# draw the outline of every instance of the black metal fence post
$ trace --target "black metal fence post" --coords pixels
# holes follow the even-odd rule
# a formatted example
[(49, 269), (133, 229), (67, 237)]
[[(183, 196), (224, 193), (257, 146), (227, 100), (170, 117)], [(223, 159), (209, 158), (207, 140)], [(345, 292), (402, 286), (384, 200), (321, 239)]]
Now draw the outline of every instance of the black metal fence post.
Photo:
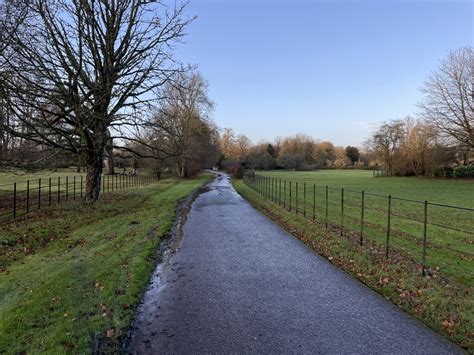
[(269, 177), (267, 177), (267, 199), (270, 200), (271, 200), (271, 178)]
[(82, 198), (83, 192), (83, 177), (81, 174), (80, 179), (80, 198)]
[(267, 177), (267, 200), (270, 200), (271, 196), (271, 178), (269, 177)]
[(59, 205), (60, 201), (60, 177), (58, 177), (57, 188), (57, 202)]
[(313, 217), (312, 215), (313, 223), (316, 219), (316, 186), (317, 185), (313, 184)]
[(389, 254), (389, 245), (391, 229), (391, 195), (388, 195), (387, 217), (387, 229), (386, 248), (386, 258), (388, 258)]
[(262, 182), (261, 180), (261, 193), (263, 198), (267, 197), (266, 196), (266, 178), (267, 177), (263, 176), (261, 178)]
[(289, 181), (289, 209), (290, 213), (292, 209), (292, 183), (293, 182)]
[(263, 198), (266, 198), (266, 177), (264, 176), (262, 176), (262, 194)]
[(303, 196), (304, 200), (303, 205), (303, 216), (306, 217), (306, 184), (304, 181), (303, 188)]
[(426, 259), (427, 239), (427, 231), (428, 205), (428, 201), (424, 200), (424, 208), (423, 229), (423, 242), (422, 263), (422, 275), (425, 276), (426, 274)]
[(275, 204), (277, 201), (277, 182), (276, 178), (272, 178), (272, 180), (274, 181), (273, 194), (274, 196), (272, 200)]
[(325, 227), (327, 230), (328, 226), (328, 203), (329, 191), (329, 187), (327, 186), (324, 188), (326, 189), (325, 192)]
[(283, 206), (286, 210), (286, 189), (287, 191), (286, 186), (286, 180), (284, 180), (284, 184), (283, 199)]
[(344, 232), (344, 188), (342, 188), (341, 191), (341, 209), (340, 226), (340, 236), (343, 236)]
[(295, 213), (298, 214), (298, 190), (299, 190), (298, 186), (298, 182), (295, 182)]
[(69, 188), (68, 179), (69, 181), (68, 176), (66, 176), (66, 185), (65, 196), (65, 200), (68, 201), (68, 192)]
[(263, 196), (266, 200), (267, 196), (267, 178), (265, 175), (263, 178), (264, 182), (263, 180), (263, 188), (264, 192)]
[(73, 200), (75, 200), (76, 196), (76, 176), (74, 176), (73, 179)]
[(360, 227), (360, 241), (359, 241), (361, 246), (363, 245), (363, 241), (364, 225), (365, 204), (365, 193), (363, 190), (361, 193), (361, 208)]
[(279, 188), (278, 199), (278, 203), (280, 207), (281, 205), (281, 179), (279, 179)]
[(275, 180), (274, 178), (270, 178), (271, 182), (271, 201), (274, 202), (275, 202), (274, 199), (274, 184)]

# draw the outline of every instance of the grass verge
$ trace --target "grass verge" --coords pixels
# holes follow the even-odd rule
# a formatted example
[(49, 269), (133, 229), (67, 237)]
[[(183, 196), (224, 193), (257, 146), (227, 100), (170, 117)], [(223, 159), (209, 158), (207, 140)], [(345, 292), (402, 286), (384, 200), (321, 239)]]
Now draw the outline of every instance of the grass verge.
[(429, 326), (470, 352), (474, 353), (474, 300), (472, 287), (434, 275), (430, 277), (424, 277), (420, 275), (421, 270), (409, 259), (400, 254), (394, 252), (392, 257), (387, 261), (384, 256), (384, 250), (379, 244), (371, 243), (361, 246), (355, 241), (350, 238), (340, 237), (318, 224), (312, 222), (300, 215), (296, 215), (277, 205), (264, 199), (241, 180), (234, 181), (234, 186), (238, 192), (260, 211), (281, 225), (287, 230), (319, 254), (325, 257), (331, 262), (350, 274)]
[(175, 219), (178, 200), (186, 196), (209, 179), (211, 175), (207, 174), (193, 180), (166, 180), (149, 187), (114, 193), (106, 196), (94, 206), (85, 207), (79, 202), (72, 202), (50, 209), (36, 212), (1, 227), (0, 234), (0, 353), (86, 353), (99, 350), (116, 348), (130, 323), (155, 264), (160, 238), (169, 233)]

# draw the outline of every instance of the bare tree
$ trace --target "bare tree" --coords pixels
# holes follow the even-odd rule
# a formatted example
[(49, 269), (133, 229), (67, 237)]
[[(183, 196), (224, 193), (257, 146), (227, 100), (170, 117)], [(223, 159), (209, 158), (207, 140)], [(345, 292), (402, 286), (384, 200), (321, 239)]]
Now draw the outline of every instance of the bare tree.
[(185, 178), (195, 175), (206, 164), (208, 168), (214, 164), (216, 159), (215, 138), (217, 131), (210, 122), (209, 115), (213, 107), (213, 103), (208, 96), (208, 85), (199, 73), (193, 72), (189, 73), (179, 73), (169, 82), (164, 86), (161, 93), (160, 108), (154, 118), (155, 128), (151, 134), (154, 142), (163, 149), (159, 157), (163, 160), (168, 160), (173, 165), (178, 176)]
[(474, 146), (474, 141), (473, 70), (474, 63), (473, 48), (469, 46), (451, 52), (440, 64), (439, 68), (434, 72), (425, 83), (421, 90), (426, 95), (420, 105), (422, 117), (434, 124), (438, 129), (450, 142), (466, 146), (473, 150)]
[(396, 175), (400, 169), (399, 164), (403, 159), (401, 150), (405, 137), (405, 121), (401, 120), (392, 120), (394, 121), (385, 122), (372, 136), (368, 143), (375, 156), (382, 164), (385, 169), (387, 175), (390, 176)]
[(239, 157), (241, 161), (245, 159), (247, 156), (251, 147), (252, 143), (248, 137), (242, 134), (241, 134), (236, 137), (235, 142), (237, 144), (239, 151)]
[(235, 139), (235, 134), (232, 128), (224, 128), (223, 132), (220, 138), (220, 142), (221, 150), (224, 155), (228, 160), (228, 158), (235, 159), (239, 159), (239, 154)]
[[(0, 84), (0, 94), (8, 92), (8, 107), (15, 117), (17, 125), (3, 127), (12, 134), (36, 143), (80, 155), (87, 168), (85, 203), (98, 201), (102, 169), (107, 140), (112, 139), (116, 142), (133, 141), (136, 147), (139, 142), (137, 131), (151, 124), (150, 115), (144, 114), (155, 98), (153, 92), (162, 86), (179, 68), (172, 57), (174, 44), (182, 38), (186, 26), (191, 20), (183, 17), (184, 5), (168, 7), (161, 2), (146, 2), (138, 0), (97, 1), (93, 0), (34, 0), (27, 3), (28, 13), (20, 27), (29, 34), (23, 37), (20, 30), (11, 34), (11, 54), (0, 53), (0, 57), (9, 73)], [(25, 130), (16, 130), (20, 124)]]

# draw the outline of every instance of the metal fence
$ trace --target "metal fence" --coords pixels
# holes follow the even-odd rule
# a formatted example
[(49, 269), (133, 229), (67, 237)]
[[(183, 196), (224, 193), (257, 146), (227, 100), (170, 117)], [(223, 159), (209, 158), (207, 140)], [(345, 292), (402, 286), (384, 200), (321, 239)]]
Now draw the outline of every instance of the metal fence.
[[(0, 224), (22, 216), (33, 211), (48, 207), (72, 200), (82, 199), (85, 194), (85, 178), (81, 175), (79, 176), (51, 177), (25, 180), (7, 184), (0, 185)], [(118, 174), (116, 175), (103, 175), (101, 181), (101, 192), (106, 193), (148, 185), (157, 181), (156, 177), (144, 175), (145, 176), (136, 175)]]
[(474, 209), (424, 201), (413, 200), (394, 196), (320, 185), (271, 177), (247, 172), (244, 176), (244, 182), (266, 199), (293, 213), (298, 214), (339, 234), (356, 240), (359, 245), (378, 244), (385, 258), (395, 259), (402, 255), (413, 260), (418, 264), (423, 275), (440, 271), (451, 278), (455, 278), (464, 283), (470, 284), (474, 283)]

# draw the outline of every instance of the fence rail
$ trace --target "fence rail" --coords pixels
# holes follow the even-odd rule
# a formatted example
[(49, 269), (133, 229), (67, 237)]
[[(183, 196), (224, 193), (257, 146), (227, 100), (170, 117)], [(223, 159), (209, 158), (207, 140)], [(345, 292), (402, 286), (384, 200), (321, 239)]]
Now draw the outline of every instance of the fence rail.
[[(0, 224), (10, 221), (33, 211), (48, 207), (72, 200), (83, 199), (85, 195), (85, 180), (83, 176), (76, 175), (74, 176), (68, 176), (40, 178), (27, 180), (0, 185)], [(119, 174), (115, 175), (103, 175), (101, 181), (101, 193), (106, 193), (149, 185), (157, 181), (157, 178), (149, 175), (138, 175)]]
[(450, 277), (461, 279), (469, 284), (474, 283), (474, 208), (454, 206), (426, 201), (421, 201), (387, 195), (314, 184), (277, 178), (248, 172), (243, 175), (245, 183), (266, 199), (293, 213), (298, 214), (329, 229), (337, 231), (339, 235), (355, 239), (361, 246), (373, 241), (381, 246), (386, 259), (402, 253), (419, 264), (422, 275), (440, 270)]

